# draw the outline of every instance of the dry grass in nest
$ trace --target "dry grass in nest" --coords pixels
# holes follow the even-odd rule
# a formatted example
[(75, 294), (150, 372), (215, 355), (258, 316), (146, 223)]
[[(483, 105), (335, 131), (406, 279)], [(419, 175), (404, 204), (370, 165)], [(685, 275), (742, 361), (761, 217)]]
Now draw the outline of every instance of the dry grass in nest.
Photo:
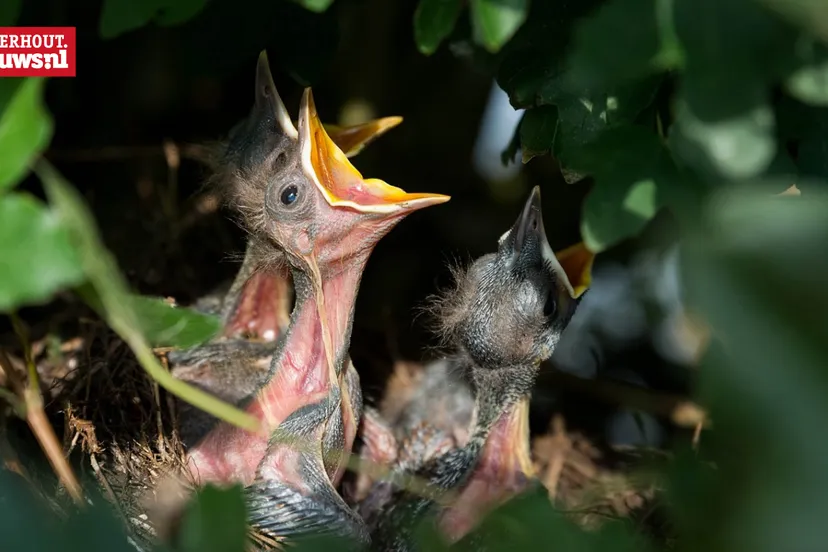
[(94, 479), (103, 494), (113, 505), (137, 540), (146, 542), (154, 536), (165, 538), (177, 523), (177, 516), (193, 483), (185, 466), (185, 450), (179, 437), (175, 401), (149, 377), (136, 360), (128, 346), (101, 321), (82, 321), (81, 335), (65, 341), (57, 347), (38, 342), (33, 347), (44, 394), (46, 409), (56, 427), (63, 426), (63, 449), (77, 459), (75, 467), (83, 480)]

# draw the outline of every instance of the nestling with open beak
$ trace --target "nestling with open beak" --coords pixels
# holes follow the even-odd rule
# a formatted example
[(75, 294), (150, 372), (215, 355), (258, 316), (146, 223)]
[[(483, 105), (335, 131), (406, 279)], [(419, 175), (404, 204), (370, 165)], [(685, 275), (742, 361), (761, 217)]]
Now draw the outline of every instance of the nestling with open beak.
[[(300, 158), (298, 133), (274, 85), (265, 51), (258, 58), (255, 87), (255, 101), (250, 114), (231, 131), (229, 139), (217, 152), (216, 171), (208, 183), (241, 215), (249, 235), (244, 261), (229, 290), (213, 293), (198, 302), (195, 308), (221, 316), (224, 329), (216, 339), (199, 347), (171, 353), (169, 359), (174, 375), (235, 405), (251, 396), (266, 380), (278, 340), (288, 328), (293, 298), (290, 269), (281, 252), (261, 230), (260, 225), (248, 225), (251, 218), (261, 217), (268, 183), (267, 172), (276, 158)], [(354, 156), (375, 139), (400, 123), (402, 117), (387, 117), (350, 127), (329, 127), (331, 139), (349, 156)], [(201, 439), (215, 425), (215, 418), (185, 403), (181, 403), (181, 432), (184, 442), (190, 445)], [(286, 172), (276, 170), (275, 179)]]
[[(559, 260), (548, 245), (541, 216), (540, 192), (536, 186), (514, 226), (500, 238), (497, 252), (480, 258), (465, 272), (456, 276), (456, 288), (443, 295), (436, 306), (442, 337), (457, 350), (453, 361), (462, 367), (475, 399), (475, 408), (467, 443), (432, 459), (415, 474), (427, 481), (434, 495), (426, 498), (401, 490), (387, 498), (368, 521), (376, 550), (398, 551), (412, 550), (411, 532), (415, 523), (427, 515), (436, 514), (439, 525), (451, 541), (467, 533), (488, 510), (525, 488), (534, 476), (529, 454), (528, 411), (530, 394), (541, 362), (549, 358), (575, 310), (587, 282), (593, 256), (580, 244), (565, 251)], [(444, 494), (449, 491), (452, 499), (447, 504)]]
[(286, 116), (271, 81), (267, 79), (253, 111), (262, 110), (261, 122), (250, 121), (236, 132), (227, 154), (237, 160), (239, 177), (230, 182), (228, 192), (243, 215), (246, 227), (257, 238), (264, 265), (272, 258), (284, 258), (291, 270), (297, 299), (286, 331), (279, 341), (263, 383), (244, 403), (245, 410), (261, 422), (265, 433), (253, 434), (221, 422), (189, 450), (188, 464), (200, 483), (239, 481), (247, 486), (251, 524), (276, 541), (307, 532), (329, 531), (367, 541), (364, 526), (334, 490), (351, 449), (362, 408), (358, 374), (348, 358), (354, 303), (365, 264), (378, 241), (406, 216), (415, 210), (447, 201), (449, 196), (434, 194), (411, 194), (376, 179), (364, 179), (328, 134), (318, 118), (310, 90), (303, 95), (296, 141), (291, 137)]

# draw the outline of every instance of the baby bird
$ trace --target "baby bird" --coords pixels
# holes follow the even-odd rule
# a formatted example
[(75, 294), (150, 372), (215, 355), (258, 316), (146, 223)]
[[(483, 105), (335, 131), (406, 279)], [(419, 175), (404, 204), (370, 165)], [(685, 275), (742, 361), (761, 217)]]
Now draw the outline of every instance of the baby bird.
[[(526, 487), (534, 478), (529, 449), (528, 410), (530, 394), (541, 362), (549, 358), (574, 312), (585, 288), (584, 283), (592, 257), (581, 245), (567, 250), (565, 258), (573, 276), (568, 275), (548, 244), (541, 217), (540, 190), (535, 187), (513, 227), (500, 238), (497, 252), (480, 258), (465, 272), (456, 274), (456, 287), (437, 301), (436, 307), (442, 336), (456, 351), (453, 363), (460, 367), (474, 397), (474, 411), (467, 441), (460, 446), (452, 447), (447, 436), (432, 435), (430, 457), (412, 472), (429, 483), (427, 496), (404, 490), (389, 492), (386, 487), (369, 496), (370, 510), (362, 509), (373, 538), (375, 549), (394, 552), (412, 550), (411, 531), (415, 522), (427, 515), (435, 514), (442, 530), (453, 541), (469, 531), (486, 511)], [(379, 442), (387, 442), (388, 434), (378, 430), (366, 440), (366, 446)], [(447, 505), (443, 495), (450, 491), (453, 498)], [(433, 454), (442, 447), (445, 452)], [(384, 457), (381, 451), (374, 456)]]

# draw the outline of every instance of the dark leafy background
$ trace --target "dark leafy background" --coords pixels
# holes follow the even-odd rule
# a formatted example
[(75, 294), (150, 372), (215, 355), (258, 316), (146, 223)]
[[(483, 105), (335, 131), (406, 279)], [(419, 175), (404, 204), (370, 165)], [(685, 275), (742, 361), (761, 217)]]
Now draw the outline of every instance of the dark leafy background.
[[(683, 271), (689, 307), (703, 316), (717, 335), (694, 378), (696, 398), (710, 410), (714, 424), (696, 453), (679, 447), (664, 473), (668, 516), (678, 536), (669, 542), (652, 542), (624, 520), (585, 533), (556, 512), (543, 493), (528, 493), (493, 513), (479, 530), (494, 547), (616, 551), (667, 547), (685, 550), (816, 550), (828, 543), (824, 425), (828, 395), (825, 354), (828, 205), (823, 179), (828, 175), (828, 6), (814, 0), (430, 0), (390, 2), (383, 0), (212, 0), (82, 3), (16, 0), (0, 6), (0, 24), (77, 25), (78, 79), (0, 80), (0, 311), (18, 310), (45, 333), (52, 313), (80, 296), (139, 352), (150, 344), (189, 345), (214, 333), (216, 321), (135, 293), (191, 302), (233, 274), (244, 236), (223, 211), (204, 210), (199, 191), (204, 169), (188, 157), (186, 144), (216, 139), (250, 108), (254, 58), (267, 48), (281, 95), (294, 112), (303, 86), (312, 85), (324, 119), (335, 122), (360, 99), (378, 115), (403, 114), (406, 122), (360, 155), (358, 168), (406, 189), (449, 193), (452, 203), (414, 215), (382, 241), (370, 263), (359, 296), (352, 351), (372, 397), (382, 377), (376, 373), (394, 358), (418, 358), (430, 338), (412, 308), (445, 279), (445, 260), (452, 255), (478, 255), (492, 248), (532, 184), (542, 185), (547, 233), (556, 248), (584, 239), (594, 251), (608, 254), (640, 234), (665, 207), (684, 235)], [(68, 522), (53, 520), (13, 477), (3, 474), (0, 526), (15, 550), (126, 550), (116, 523), (104, 512), (86, 509)], [(482, 181), (471, 169), (471, 150), (493, 78), (507, 92), (513, 107), (527, 109), (505, 160), (520, 148), (526, 167), (505, 192)], [(237, 489), (223, 492), (205, 488), (187, 513), (181, 546), (189, 550), (242, 550), (244, 507)], [(171, 178), (161, 143), (181, 144), (181, 169)], [(41, 162), (36, 176), (28, 171), (42, 151), (66, 179)], [(802, 198), (773, 198), (795, 183)], [(102, 253), (95, 228), (112, 258)]]

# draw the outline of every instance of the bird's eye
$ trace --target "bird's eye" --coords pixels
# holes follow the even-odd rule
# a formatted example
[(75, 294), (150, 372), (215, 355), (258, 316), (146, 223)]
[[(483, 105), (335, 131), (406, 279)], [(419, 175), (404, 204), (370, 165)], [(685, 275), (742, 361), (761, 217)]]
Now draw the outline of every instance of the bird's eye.
[(280, 197), (281, 201), (284, 205), (290, 205), (294, 203), (298, 197), (298, 188), (294, 185), (290, 185), (283, 190)]
[(543, 314), (545, 317), (549, 318), (555, 315), (557, 310), (557, 301), (554, 293), (552, 291), (548, 292), (546, 300), (544, 305)]

